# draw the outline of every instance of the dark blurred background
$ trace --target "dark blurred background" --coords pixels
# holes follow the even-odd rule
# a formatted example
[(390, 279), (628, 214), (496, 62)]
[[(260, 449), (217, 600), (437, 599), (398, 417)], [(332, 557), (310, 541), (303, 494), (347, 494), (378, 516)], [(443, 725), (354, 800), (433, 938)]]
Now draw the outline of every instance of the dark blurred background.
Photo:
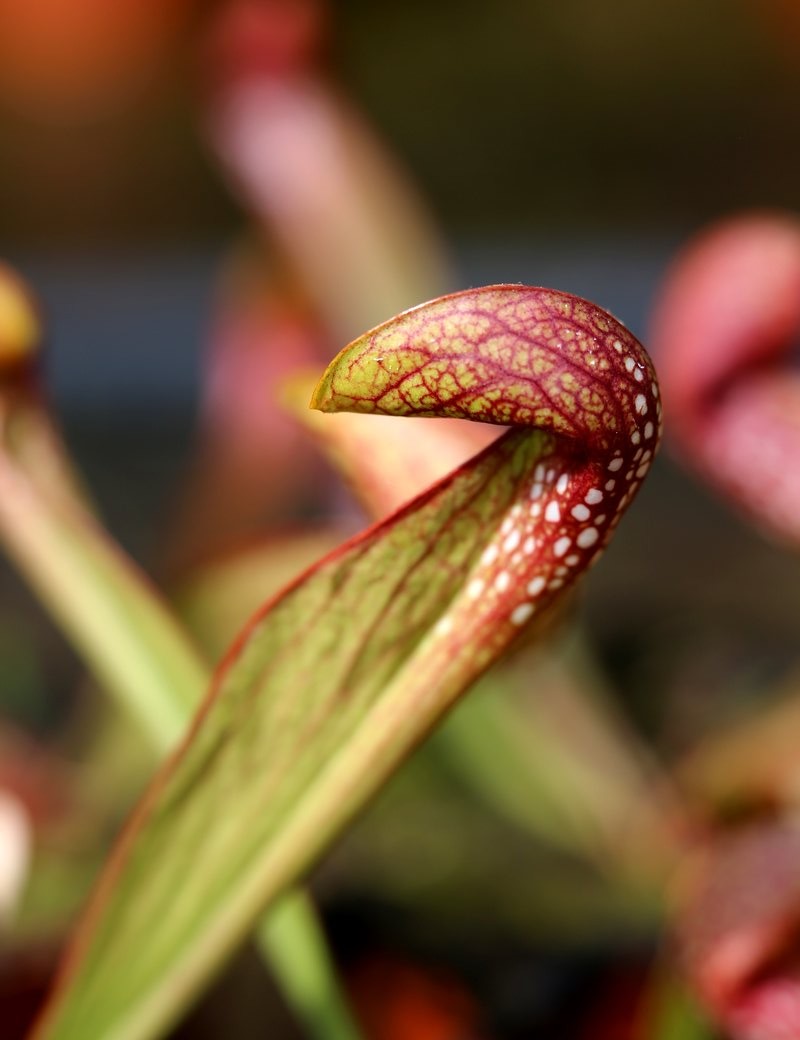
[[(664, 270), (680, 243), (697, 228), (733, 210), (769, 207), (800, 208), (799, 66), (794, 58), (800, 15), (791, 0), (652, 0), (596, 4), (591, 0), (404, 3), (340, 0), (330, 8), (328, 67), (414, 178), (445, 233), (459, 286), (517, 280), (575, 291), (608, 307), (641, 336), (646, 336), (648, 310)], [(161, 534), (167, 503), (191, 442), (212, 293), (223, 256), (248, 219), (234, 202), (203, 140), (199, 43), (212, 4), (142, 4), (138, 32), (128, 28), (105, 49), (91, 40), (91, 0), (83, 0), (85, 50), (63, 47), (64, 34), (83, 32), (54, 0), (21, 5), (2, 0), (0, 16), (18, 35), (0, 34), (0, 252), (33, 280), (49, 322), (48, 382), (70, 439), (113, 530), (134, 554), (146, 560)], [(687, 683), (727, 688), (719, 674), (719, 657), (736, 671), (742, 642), (768, 647), (753, 667), (779, 672), (793, 651), (794, 634), (788, 621), (800, 608), (800, 572), (793, 562), (753, 534), (663, 458), (615, 549), (592, 583), (588, 606), (622, 670), (646, 667), (647, 688), (663, 679), (661, 666), (636, 664), (637, 634), (673, 648), (700, 639), (700, 675)], [(10, 699), (35, 715), (38, 662), (5, 657)], [(713, 627), (712, 649), (696, 631)], [(29, 25), (20, 24), (14, 8), (29, 11)], [(651, 553), (655, 531), (664, 552)], [(640, 625), (643, 609), (656, 628)]]
[[(696, 226), (737, 208), (798, 205), (800, 140), (795, 128), (800, 75), (788, 37), (800, 29), (796, 6), (783, 0), (692, 0), (526, 2), (370, 3), (342, 0), (333, 6), (330, 59), (337, 75), (413, 174), (452, 243), (462, 284), (493, 280), (532, 280), (580, 291), (609, 306), (640, 332), (653, 283), (674, 246)], [(243, 221), (199, 139), (196, 37), (203, 7), (175, 16), (157, 52), (108, 97), (86, 101), (79, 71), (60, 68), (42, 44), (35, 55), (45, 74), (20, 59), (0, 76), (0, 246), (38, 284), (52, 320), (52, 379), (65, 407), (89, 408), (148, 400), (148, 407), (186, 405), (192, 396), (208, 288), (221, 250)], [(116, 58), (133, 64), (146, 48), (146, 28)]]
[[(680, 244), (696, 229), (734, 210), (760, 208), (800, 209), (800, 136), (798, 132), (800, 7), (791, 0), (610, 0), (521, 0), (416, 2), (341, 0), (331, 8), (330, 70), (410, 173), (438, 220), (453, 257), (457, 287), (515, 280), (570, 290), (608, 307), (645, 341), (649, 310), (664, 270)], [(112, 530), (139, 559), (152, 560), (177, 480), (191, 448), (213, 290), (228, 247), (248, 221), (228, 191), (200, 131), (203, 89), (196, 54), (209, 4), (147, 2), (137, 33), (124, 33), (101, 59), (64, 56), (60, 43), (72, 23), (53, 20), (53, 38), (27, 50), (1, 29), (14, 0), (0, 0), (0, 255), (17, 265), (39, 291), (48, 321), (47, 380), (68, 436)], [(636, 722), (668, 754), (679, 751), (779, 680), (795, 664), (796, 619), (800, 614), (800, 564), (753, 532), (663, 455), (612, 550), (589, 584), (585, 611), (593, 641)], [(80, 668), (17, 579), (4, 570), (0, 615), (0, 682), (5, 713), (23, 726), (44, 732), (59, 724), (53, 689), (70, 699)], [(36, 20), (59, 10), (55, 0), (35, 0)]]
[[(450, 236), (534, 240), (548, 232), (559, 235), (671, 233), (743, 205), (795, 205), (800, 144), (795, 129), (799, 74), (788, 37), (800, 19), (789, 0), (673, 0), (551, 3), (499, 0), (491, 5), (443, 0), (435, 4), (341, 0), (333, 6), (331, 58), (337, 73), (414, 172)], [(0, 78), (3, 89), (0, 233), (6, 248), (80, 251), (92, 249), (208, 248), (236, 227), (236, 213), (196, 138), (191, 31), (168, 38), (163, 59), (123, 96), (80, 112), (61, 85), (61, 111), (7, 70)]]
[[(783, 0), (617, 1), (519, 2), (367, 3), (343, 0), (333, 6), (330, 60), (337, 75), (414, 176), (451, 242), (462, 284), (521, 279), (579, 291), (612, 308), (640, 333), (654, 283), (673, 248), (695, 227), (736, 208), (798, 205), (800, 140), (795, 128), (800, 75), (788, 37), (800, 31), (796, 6)], [(67, 410), (191, 407), (208, 292), (221, 251), (243, 221), (198, 136), (200, 86), (194, 47), (203, 7), (175, 16), (156, 53), (99, 102), (76, 70), (61, 67), (42, 43), (27, 64), (6, 35), (18, 60), (0, 74), (0, 248), (36, 282), (52, 320), (51, 376), (59, 401)], [(147, 25), (116, 58), (118, 66), (147, 52)]]

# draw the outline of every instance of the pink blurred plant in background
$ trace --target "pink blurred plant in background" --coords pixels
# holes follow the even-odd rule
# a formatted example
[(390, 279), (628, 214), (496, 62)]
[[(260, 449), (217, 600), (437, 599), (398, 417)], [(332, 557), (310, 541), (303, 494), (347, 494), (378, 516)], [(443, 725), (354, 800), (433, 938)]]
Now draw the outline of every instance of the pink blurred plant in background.
[(658, 363), (673, 443), (683, 459), (764, 529), (793, 546), (800, 546), (800, 375), (793, 366), (800, 323), (800, 221), (789, 214), (762, 214), (735, 217), (701, 234), (676, 258), (656, 305), (649, 338)]

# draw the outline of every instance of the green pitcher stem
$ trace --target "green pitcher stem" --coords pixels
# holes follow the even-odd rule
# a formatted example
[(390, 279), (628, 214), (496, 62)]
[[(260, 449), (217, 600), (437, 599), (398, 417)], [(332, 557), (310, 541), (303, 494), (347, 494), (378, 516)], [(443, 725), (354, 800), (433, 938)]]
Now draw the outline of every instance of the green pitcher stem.
[(274, 974), (283, 995), (296, 1015), (305, 1025), (310, 1036), (323, 1037), (327, 1040), (359, 1040), (360, 1033), (354, 1022), (346, 998), (341, 989), (327, 946), (327, 941), (312, 901), (303, 889), (293, 889), (278, 901), (262, 921), (257, 930), (258, 945)]

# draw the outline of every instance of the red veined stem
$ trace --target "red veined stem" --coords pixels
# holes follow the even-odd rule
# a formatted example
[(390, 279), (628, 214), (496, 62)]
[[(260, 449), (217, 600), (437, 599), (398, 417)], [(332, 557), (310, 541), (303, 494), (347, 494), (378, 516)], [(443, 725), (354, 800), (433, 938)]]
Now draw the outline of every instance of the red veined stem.
[[(530, 656), (518, 657), (512, 666), (496, 672), (481, 695), (474, 696), (442, 730), (439, 748), (461, 773), (464, 783), (519, 825), (543, 826), (545, 835), (596, 857), (605, 870), (610, 864), (639, 880), (654, 873), (662, 880), (664, 862), (671, 862), (680, 816), (665, 780), (612, 707), (584, 640), (571, 637), (566, 642), (555, 634), (568, 611), (569, 601), (552, 618), (553, 635)], [(402, 424), (389, 416), (353, 413), (329, 415), (299, 410), (300, 380), (296, 396), (298, 411), (370, 515), (381, 518), (463, 463), (498, 436), (496, 427), (446, 417)], [(632, 839), (620, 843), (621, 831)]]

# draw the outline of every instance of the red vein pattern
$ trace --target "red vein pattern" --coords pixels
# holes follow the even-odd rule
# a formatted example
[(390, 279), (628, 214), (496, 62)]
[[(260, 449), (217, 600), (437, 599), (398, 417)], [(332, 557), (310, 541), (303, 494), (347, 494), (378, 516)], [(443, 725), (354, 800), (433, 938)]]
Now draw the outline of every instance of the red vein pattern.
[[(651, 465), (661, 432), (661, 407), (655, 373), (641, 345), (619, 322), (589, 302), (552, 290), (503, 285), (455, 294), (401, 315), (367, 334), (340, 354), (319, 384), (311, 405), (325, 411), (348, 411), (394, 415), (444, 416), (519, 427), (534, 427), (548, 435), (522, 495), (513, 503), (470, 578), (462, 611), (475, 613), (467, 601), (489, 600), (495, 623), (504, 609), (512, 625), (521, 626), (561, 588), (582, 572), (604, 547)], [(440, 622), (440, 632), (462, 619), (445, 615)]]

